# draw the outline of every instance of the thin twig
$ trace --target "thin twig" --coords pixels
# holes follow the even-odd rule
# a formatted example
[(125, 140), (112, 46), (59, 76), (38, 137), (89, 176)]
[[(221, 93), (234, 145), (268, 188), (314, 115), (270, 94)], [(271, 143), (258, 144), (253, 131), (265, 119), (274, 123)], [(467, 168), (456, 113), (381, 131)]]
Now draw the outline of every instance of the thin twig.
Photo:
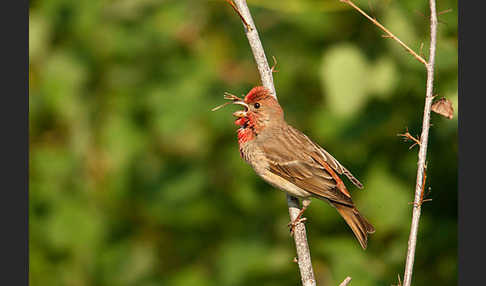
[(397, 134), (397, 136), (400, 136), (404, 138), (404, 141), (410, 140), (414, 142), (409, 148), (410, 149), (411, 149), (416, 145), (421, 145), (420, 141), (413, 136), (409, 133), (408, 128), (407, 129), (406, 133), (402, 134)]
[[(277, 98), (273, 80), (272, 70), (269, 66), (256, 28), (245, 0), (235, 0), (235, 6), (246, 28), (245, 32), (252, 50), (261, 78), (263, 86), (270, 90), (271, 94), (276, 98)], [(316, 282), (312, 266), (310, 252), (307, 240), (305, 226), (303, 223), (298, 223), (294, 229), (294, 236), (293, 234), (297, 252), (297, 261), (300, 271), (302, 284), (305, 286), (315, 286)], [(291, 221), (295, 221), (300, 211), (299, 202), (297, 198), (287, 195), (287, 201), (289, 209), (289, 213)]]
[(371, 17), (365, 12), (358, 7), (350, 0), (339, 0), (342, 2), (351, 6), (352, 7), (368, 19), (386, 33), (388, 36), (396, 41), (409, 52), (409, 53), (426, 66), (427, 66), (427, 61), (410, 48), (397, 37), (375, 19)]
[[(425, 164), (424, 174), (423, 178), (421, 194), (420, 201), (418, 205), (421, 206), (424, 202), (431, 201), (433, 200), (431, 199), (424, 199), (425, 188), (426, 182), (427, 173), (426, 172), (427, 167)], [(411, 202), (408, 204), (416, 204), (415, 202)]]
[(414, 204), (413, 208), (411, 228), (409, 237), (403, 285), (406, 286), (410, 286), (412, 277), (416, 246), (418, 229), (421, 212), (421, 202), (423, 199), (422, 194), (425, 175), (425, 169), (430, 121), (431, 106), (433, 99), (433, 92), (434, 70), (436, 48), (437, 30), (437, 19), (436, 4), (435, 0), (429, 0), (430, 13), (430, 37), (429, 60), (426, 65), (427, 71), (426, 96), (422, 128), (422, 133), (420, 137), (420, 147), (418, 157), (418, 164), (415, 191)]
[(426, 170), (427, 166), (425, 164), (424, 169), (424, 171), (422, 184), (421, 191), (420, 202), (420, 204), (421, 206), (424, 201), (424, 192), (426, 181), (427, 175)]
[(272, 73), (278, 72), (278, 70), (276, 70), (277, 62), (276, 57), (274, 56), (272, 56), (272, 58), (274, 62), (274, 64), (271, 68)]
[(424, 44), (422, 41), (419, 48), (419, 53), (422, 57), (423, 55), (423, 50)]
[(352, 279), (352, 278), (348, 276), (349, 277), (346, 277), (344, 281), (340, 284), (338, 285), (341, 286), (347, 286), (350, 282)]
[(402, 284), (401, 279), (399, 274), (397, 274), (398, 278), (398, 282), (397, 286), (402, 286)]
[(449, 9), (444, 10), (438, 13), (438, 15), (442, 15), (453, 11), (450, 7)]

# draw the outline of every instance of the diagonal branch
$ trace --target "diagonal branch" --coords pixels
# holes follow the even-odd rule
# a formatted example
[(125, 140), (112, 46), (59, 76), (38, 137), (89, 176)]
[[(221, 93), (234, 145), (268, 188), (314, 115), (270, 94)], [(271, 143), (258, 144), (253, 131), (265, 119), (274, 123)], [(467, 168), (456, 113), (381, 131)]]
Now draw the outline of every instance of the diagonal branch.
[[(245, 0), (234, 0), (235, 5), (231, 5), (237, 12), (242, 20), (245, 29), (245, 33), (248, 39), (262, 82), (263, 86), (270, 90), (271, 94), (276, 98), (277, 98), (273, 80), (272, 70), (269, 66), (256, 28)], [(315, 286), (316, 282), (312, 266), (310, 252), (307, 240), (305, 226), (301, 221), (295, 226), (293, 235), (296, 247), (297, 255), (297, 260), (300, 271), (302, 284), (305, 286)], [(297, 198), (287, 195), (287, 199), (291, 221), (295, 221), (300, 211), (299, 202)]]
[(349, 277), (346, 277), (344, 281), (340, 284), (338, 285), (341, 286), (347, 286), (350, 282), (352, 279), (352, 278), (348, 276)]
[(404, 277), (404, 286), (408, 286), (411, 284), (417, 237), (418, 229), (421, 212), (421, 205), (423, 185), (424, 184), (428, 139), (430, 124), (430, 116), (433, 97), (433, 91), (434, 71), (437, 31), (437, 16), (435, 0), (429, 0), (429, 4), (431, 13), (430, 20), (430, 40), (429, 61), (426, 65), (427, 71), (426, 94), (422, 129), (422, 133), (420, 137), (420, 147), (418, 157), (418, 164), (415, 191), (414, 205), (413, 210), (411, 228), (409, 237), (407, 254)]
[(375, 19), (371, 17), (365, 12), (354, 4), (351, 0), (339, 0), (342, 2), (351, 6), (377, 26), (387, 34), (387, 37), (391, 38), (398, 42), (401, 46), (405, 48), (409, 53), (426, 66), (427, 66), (427, 63), (425, 59), (424, 59), (404, 43), (397, 37), (381, 24)]

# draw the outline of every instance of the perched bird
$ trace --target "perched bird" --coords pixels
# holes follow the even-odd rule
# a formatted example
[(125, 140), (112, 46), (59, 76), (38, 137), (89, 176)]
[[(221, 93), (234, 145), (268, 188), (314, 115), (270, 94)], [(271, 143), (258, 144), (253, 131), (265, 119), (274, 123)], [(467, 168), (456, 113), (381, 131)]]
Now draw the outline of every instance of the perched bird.
[(271, 185), (291, 195), (302, 199), (303, 207), (295, 221), (291, 222), (292, 228), (302, 220), (301, 216), (310, 203), (310, 198), (317, 198), (327, 202), (336, 209), (350, 227), (363, 249), (367, 248), (367, 235), (375, 231), (373, 227), (360, 213), (356, 208), (346, 187), (339, 175), (344, 175), (355, 185), (359, 188), (363, 188), (362, 184), (343, 166), (325, 150), (310, 139), (304, 134), (286, 123), (283, 110), (277, 101), (265, 87), (257, 86), (250, 90), (243, 100), (231, 94), (226, 94), (226, 99), (231, 99), (233, 104), (242, 105), (245, 109), (234, 112), (233, 115), (237, 117), (235, 124), (240, 126), (237, 132), (240, 153), (242, 158), (251, 165), (257, 174)]

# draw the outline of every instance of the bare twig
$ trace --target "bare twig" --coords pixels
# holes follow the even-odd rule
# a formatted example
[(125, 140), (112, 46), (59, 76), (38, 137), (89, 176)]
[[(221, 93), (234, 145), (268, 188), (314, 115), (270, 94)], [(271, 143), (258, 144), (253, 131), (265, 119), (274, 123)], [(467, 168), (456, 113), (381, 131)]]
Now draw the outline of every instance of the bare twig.
[(395, 286), (402, 286), (401, 278), (399, 274), (397, 274), (398, 278), (398, 284)]
[[(425, 165), (423, 180), (422, 185), (421, 195), (420, 200), (418, 204), (420, 207), (424, 202), (431, 201), (433, 200), (431, 199), (424, 199), (425, 188), (426, 182), (426, 176), (427, 178), (426, 172), (427, 166)], [(418, 203), (414, 202), (410, 202), (409, 204), (413, 204), (415, 205)]]
[(397, 134), (397, 136), (400, 136), (404, 138), (404, 141), (410, 140), (414, 142), (409, 148), (410, 149), (411, 149), (416, 145), (421, 145), (420, 141), (413, 136), (409, 133), (408, 128), (407, 129), (406, 133), (402, 134)]
[[(245, 32), (254, 56), (261, 78), (263, 86), (270, 90), (271, 94), (276, 98), (277, 98), (273, 80), (272, 70), (269, 66), (256, 28), (245, 0), (234, 0), (235, 6), (232, 5), (240, 16), (246, 28)], [(307, 240), (305, 226), (303, 223), (298, 223), (294, 229), (294, 236), (293, 234), (297, 252), (297, 261), (300, 271), (302, 284), (305, 286), (315, 286), (316, 282), (312, 266), (310, 252)], [(297, 198), (287, 195), (287, 200), (289, 209), (289, 213), (291, 221), (294, 221), (297, 217), (300, 211), (299, 206), (299, 201)]]
[(272, 56), (272, 58), (274, 62), (274, 64), (271, 68), (272, 73), (277, 72), (279, 71), (277, 69), (276, 71), (277, 61), (275, 56)]
[(420, 206), (424, 201), (424, 192), (425, 186), (427, 175), (426, 170), (427, 166), (425, 164), (424, 169), (423, 178), (421, 190), (420, 202)]
[(444, 10), (438, 13), (438, 15), (442, 15), (453, 11), (450, 7), (449, 9)]
[(424, 44), (425, 43), (421, 42), (419, 50), (419, 53), (422, 57), (423, 55), (423, 50)]
[(410, 48), (397, 37), (375, 19), (371, 17), (365, 12), (354, 4), (351, 0), (339, 0), (342, 2), (351, 6), (352, 7), (368, 19), (382, 30), (389, 36), (386, 36), (393, 39), (397, 42), (409, 52), (409, 53), (426, 66), (427, 66), (427, 61)]
[(340, 284), (338, 285), (341, 286), (347, 286), (350, 282), (352, 279), (352, 278), (348, 276), (349, 277), (346, 277), (344, 281)]
[(420, 137), (420, 147), (418, 157), (418, 164), (415, 191), (414, 205), (413, 208), (411, 228), (409, 237), (403, 285), (407, 286), (411, 285), (411, 283), (416, 246), (418, 229), (421, 212), (421, 202), (423, 202), (423, 185), (425, 181), (425, 169), (430, 121), (431, 106), (433, 99), (433, 90), (434, 72), (435, 56), (437, 32), (437, 16), (435, 0), (429, 0), (430, 13), (430, 40), (429, 59), (426, 65), (427, 71), (426, 96), (422, 128), (422, 133)]

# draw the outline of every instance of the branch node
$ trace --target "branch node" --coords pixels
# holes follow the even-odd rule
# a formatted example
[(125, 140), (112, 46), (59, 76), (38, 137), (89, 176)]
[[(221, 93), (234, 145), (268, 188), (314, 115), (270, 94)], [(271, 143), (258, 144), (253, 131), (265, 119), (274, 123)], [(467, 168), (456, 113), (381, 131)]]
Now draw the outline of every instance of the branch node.
[(406, 141), (410, 140), (414, 142), (409, 148), (410, 149), (412, 149), (415, 145), (419, 145), (420, 146), (421, 144), (419, 139), (417, 139), (409, 133), (408, 128), (406, 128), (406, 133), (402, 134), (397, 134), (397, 136), (400, 136), (404, 138), (404, 142), (408, 142)]

